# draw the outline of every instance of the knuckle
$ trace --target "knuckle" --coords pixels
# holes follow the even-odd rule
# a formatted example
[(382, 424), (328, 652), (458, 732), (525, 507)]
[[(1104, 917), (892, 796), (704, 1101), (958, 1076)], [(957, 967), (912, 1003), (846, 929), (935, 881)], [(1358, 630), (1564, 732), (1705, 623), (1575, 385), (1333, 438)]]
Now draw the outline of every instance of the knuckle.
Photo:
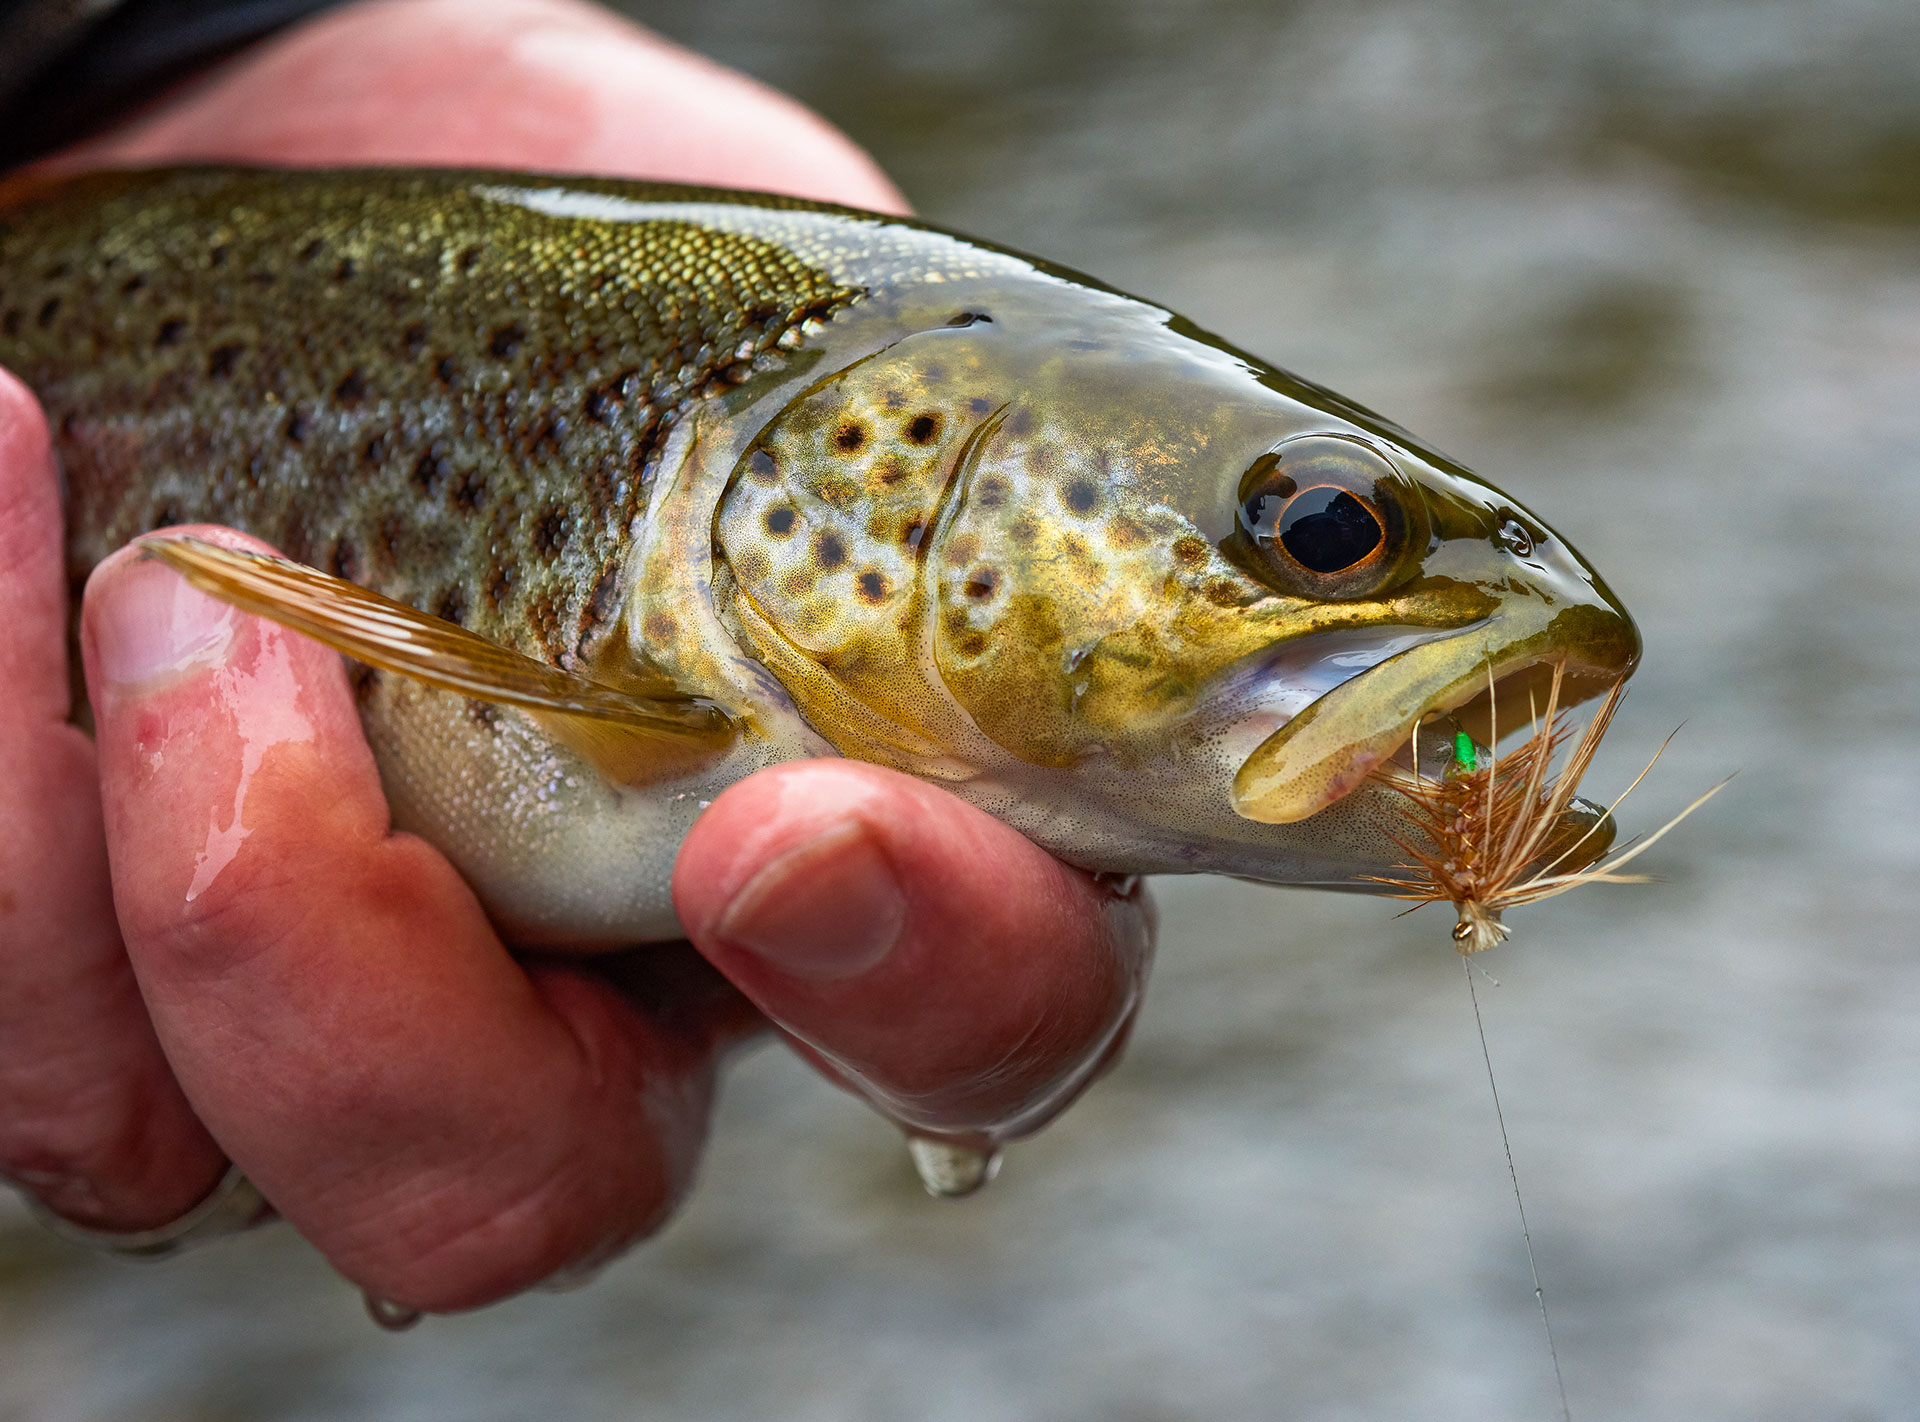
[(269, 862), (270, 856), (253, 854), (228, 865), (198, 892), (162, 895), (146, 891), (124, 896), (118, 912), (128, 950), (138, 963), (163, 963), (169, 971), (196, 977), (221, 974), (296, 934), (306, 916), (303, 906), (308, 896), (296, 891), (286, 867)]

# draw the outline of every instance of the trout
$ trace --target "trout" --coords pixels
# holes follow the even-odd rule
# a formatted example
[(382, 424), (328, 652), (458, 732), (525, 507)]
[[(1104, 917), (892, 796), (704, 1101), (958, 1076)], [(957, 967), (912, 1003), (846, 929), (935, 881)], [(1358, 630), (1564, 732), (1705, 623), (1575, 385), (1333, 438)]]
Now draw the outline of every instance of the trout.
[[(17, 180), (0, 190), (0, 357), (44, 403), (65, 475), (73, 586), (115, 548), (178, 523), (232, 524), (284, 550), (286, 562), (163, 537), (147, 544), (205, 589), (353, 656), (355, 694), (398, 826), (425, 836), (460, 868), (505, 934), (522, 943), (598, 947), (679, 936), (668, 889), (675, 850), (702, 807), (730, 783), (781, 760), (837, 753), (934, 780), (1077, 866), (1118, 873), (1195, 872), (1367, 891), (1403, 860), (1408, 804), (1381, 768), (1410, 764), (1417, 726), (1438, 754), (1458, 735), (1518, 724), (1551, 674), (1563, 706), (1613, 687), (1635, 668), (1640, 641), (1626, 610), (1564, 539), (1506, 495), (1374, 413), (1233, 347), (1166, 310), (1045, 262), (915, 221), (764, 194), (510, 173), (179, 168)], [(1567, 809), (1594, 858), (1611, 835), (1592, 806)]]

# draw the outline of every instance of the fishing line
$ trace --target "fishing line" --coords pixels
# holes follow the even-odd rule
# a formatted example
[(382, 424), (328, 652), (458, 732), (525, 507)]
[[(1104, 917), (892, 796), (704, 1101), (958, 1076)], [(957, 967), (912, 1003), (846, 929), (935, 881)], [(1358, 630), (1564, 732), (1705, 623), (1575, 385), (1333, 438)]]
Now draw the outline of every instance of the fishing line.
[(1535, 1258), (1512, 1150), (1494, 1075), (1470, 959), (1461, 956), (1493, 1100), (1516, 1202), (1528, 1261), (1557, 1386), (1563, 1422), (1571, 1422), (1571, 1412), (1553, 1333)]

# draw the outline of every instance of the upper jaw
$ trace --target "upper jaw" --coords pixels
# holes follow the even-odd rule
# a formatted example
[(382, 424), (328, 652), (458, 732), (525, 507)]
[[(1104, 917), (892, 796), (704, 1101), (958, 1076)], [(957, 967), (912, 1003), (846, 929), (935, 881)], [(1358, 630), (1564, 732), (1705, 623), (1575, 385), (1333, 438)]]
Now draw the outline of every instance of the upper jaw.
[(1419, 641), (1325, 691), (1272, 732), (1246, 758), (1235, 775), (1231, 805), (1241, 817), (1263, 823), (1291, 823), (1306, 819), (1357, 788), (1373, 771), (1407, 744), (1421, 719), (1448, 712), (1478, 739), (1490, 742), (1498, 729), (1523, 725), (1536, 678), (1558, 663), (1567, 669), (1560, 702), (1564, 707), (1591, 697), (1629, 674), (1638, 658), (1638, 640), (1630, 621), (1613, 606), (1586, 602), (1560, 606), (1529, 600), (1469, 629)]

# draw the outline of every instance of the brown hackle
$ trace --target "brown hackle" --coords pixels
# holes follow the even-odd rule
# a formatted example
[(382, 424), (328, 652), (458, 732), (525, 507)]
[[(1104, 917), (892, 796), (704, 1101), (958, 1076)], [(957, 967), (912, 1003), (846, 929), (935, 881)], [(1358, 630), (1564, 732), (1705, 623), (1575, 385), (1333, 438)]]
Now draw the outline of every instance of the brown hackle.
[[(1452, 938), (1461, 955), (1477, 953), (1508, 938), (1503, 911), (1552, 897), (1588, 883), (1646, 883), (1646, 876), (1619, 872), (1726, 785), (1723, 780), (1650, 835), (1576, 869), (1563, 868), (1605, 827), (1614, 809), (1638, 786), (1673, 739), (1669, 737), (1602, 818), (1576, 836), (1560, 826), (1624, 695), (1624, 682), (1614, 684), (1577, 738), (1559, 708), (1565, 666), (1556, 665), (1528, 740), (1501, 756), (1489, 750), (1473, 767), (1456, 764), (1438, 777), (1421, 775), (1416, 726), (1412, 773), (1393, 767), (1377, 774), (1406, 796), (1408, 835), (1395, 840), (1409, 857), (1398, 877), (1368, 876), (1414, 906), (1449, 901), (1458, 911)], [(1571, 746), (1557, 771), (1553, 763), (1570, 740)]]

